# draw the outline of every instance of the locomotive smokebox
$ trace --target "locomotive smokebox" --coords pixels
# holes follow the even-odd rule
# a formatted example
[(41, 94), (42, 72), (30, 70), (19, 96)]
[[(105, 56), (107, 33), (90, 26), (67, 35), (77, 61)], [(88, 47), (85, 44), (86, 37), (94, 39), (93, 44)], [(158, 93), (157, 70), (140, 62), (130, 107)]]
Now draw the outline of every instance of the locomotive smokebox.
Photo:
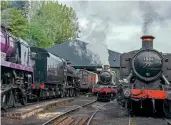
[(153, 49), (153, 39), (155, 39), (155, 37), (147, 35), (141, 37), (142, 41), (142, 49)]

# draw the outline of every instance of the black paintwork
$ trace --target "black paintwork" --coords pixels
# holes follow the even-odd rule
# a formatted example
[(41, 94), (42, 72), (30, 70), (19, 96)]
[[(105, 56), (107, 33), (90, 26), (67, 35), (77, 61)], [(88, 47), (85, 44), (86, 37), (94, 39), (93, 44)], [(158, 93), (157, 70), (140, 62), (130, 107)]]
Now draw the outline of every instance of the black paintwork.
[[(36, 53), (36, 58), (34, 58), (35, 62), (34, 71), (34, 79), (36, 83), (52, 83), (50, 84), (54, 83), (54, 84), (58, 83), (62, 83), (64, 79), (64, 69), (65, 67), (63, 62), (60, 58), (56, 56), (55, 58), (50, 55), (46, 50), (39, 48), (31, 47), (31, 51)], [(56, 62), (53, 62), (54, 61)]]
[(112, 76), (109, 72), (105, 71), (101, 73), (99, 78), (102, 83), (105, 84), (109, 84), (107, 83), (111, 82)]
[(163, 63), (163, 59), (161, 54), (154, 50), (142, 50), (138, 52), (135, 56), (136, 57), (133, 57), (132, 65), (134, 73), (141, 79), (144, 80), (149, 81), (155, 79), (161, 74)]
[[(126, 89), (138, 89), (143, 90), (139, 93), (133, 94), (135, 96), (140, 95), (143, 91), (144, 90), (162, 90), (169, 91), (171, 86), (171, 83), (168, 83), (171, 81), (171, 77), (169, 77), (169, 74), (171, 74), (171, 55), (169, 54), (164, 54), (153, 49), (153, 45), (152, 43), (153, 41), (149, 39), (144, 40), (144, 38), (149, 38), (149, 36), (143, 36), (142, 39), (142, 48), (139, 50), (135, 50), (127, 53), (123, 53), (120, 58), (121, 60), (120, 65), (121, 63), (120, 72), (120, 79), (121, 79), (120, 83), (121, 83), (118, 89), (118, 95), (117, 99), (118, 103), (125, 107), (130, 111), (132, 111), (137, 108), (150, 108), (154, 111), (158, 111), (163, 110), (163, 109), (168, 110), (168, 112), (164, 112), (166, 116), (167, 117), (171, 117), (171, 110), (169, 111), (169, 107), (171, 108), (171, 100), (167, 99), (160, 100), (164, 101), (162, 102), (167, 102), (167, 105), (163, 105), (163, 103), (159, 103), (162, 104), (158, 107), (155, 107), (155, 102), (159, 100), (161, 99), (158, 99), (149, 99), (148, 94), (142, 98), (137, 98), (136, 100), (133, 98), (128, 97), (126, 100), (123, 91)], [(148, 99), (154, 103), (148, 104), (146, 105), (146, 102), (143, 100), (147, 100)], [(140, 105), (134, 106), (133, 105), (135, 101), (140, 103)], [(148, 107), (144, 107), (145, 105)]]

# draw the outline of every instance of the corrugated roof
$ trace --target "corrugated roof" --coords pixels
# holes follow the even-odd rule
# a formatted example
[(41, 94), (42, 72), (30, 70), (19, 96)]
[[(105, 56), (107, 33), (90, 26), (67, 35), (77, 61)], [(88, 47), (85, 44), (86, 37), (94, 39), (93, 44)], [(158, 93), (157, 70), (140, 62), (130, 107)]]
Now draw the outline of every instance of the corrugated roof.
[[(92, 57), (87, 51), (86, 46), (88, 43), (78, 40), (72, 40), (74, 41), (67, 42), (60, 44), (55, 45), (54, 47), (48, 48), (46, 49), (53, 54), (63, 58), (66, 60), (67, 58), (72, 64), (70, 65), (75, 66), (93, 66), (98, 67), (96, 66), (100, 66), (103, 64), (93, 64), (92, 61)], [(120, 53), (110, 50), (108, 50), (109, 54), (109, 62), (111, 67), (120, 67)]]

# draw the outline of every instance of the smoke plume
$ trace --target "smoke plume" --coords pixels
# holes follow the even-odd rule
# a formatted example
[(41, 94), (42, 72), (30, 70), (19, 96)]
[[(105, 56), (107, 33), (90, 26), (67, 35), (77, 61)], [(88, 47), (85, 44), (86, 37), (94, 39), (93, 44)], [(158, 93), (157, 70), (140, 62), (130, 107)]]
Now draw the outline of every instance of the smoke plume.
[(140, 9), (142, 13), (143, 22), (142, 31), (144, 35), (148, 35), (151, 34), (151, 30), (154, 25), (155, 24), (159, 25), (165, 20), (156, 12), (155, 11), (153, 7), (152, 7), (150, 3), (146, 1), (147, 2), (141, 1), (140, 0), (139, 5)]
[[(73, 7), (81, 8), (80, 9), (82, 12), (81, 18), (82, 17), (89, 22), (86, 22), (85, 27), (83, 26), (81, 27), (82, 33), (81, 41), (82, 40), (89, 43), (86, 46), (86, 53), (83, 53), (85, 54), (89, 57), (91, 58), (91, 63), (94, 64), (109, 64), (109, 59), (108, 48), (106, 44), (106, 35), (108, 31), (109, 27), (108, 26), (108, 22), (105, 16), (101, 17), (99, 16), (99, 12), (96, 12), (92, 11), (92, 6), (89, 6), (93, 3), (88, 1), (83, 2), (81, 1), (76, 1), (78, 2), (74, 2)], [(81, 54), (80, 55), (80, 50), (82, 51), (80, 47), (78, 45), (74, 44), (71, 45), (74, 45), (77, 52), (79, 52), (78, 54), (79, 56), (83, 54)], [(95, 4), (94, 2), (93, 4)], [(83, 8), (85, 9), (82, 9)]]
[(109, 60), (108, 48), (106, 44), (106, 40), (107, 38), (106, 34), (108, 33), (108, 22), (101, 20), (99, 22), (93, 21), (96, 22), (90, 31), (91, 31), (89, 36), (86, 37), (88, 38), (84, 38), (89, 41), (89, 43), (86, 47), (88, 52), (92, 54), (93, 55), (92, 62), (93, 63), (102, 64), (106, 64), (110, 65), (109, 64), (108, 58)]
[[(103, 27), (103, 28), (99, 29), (98, 32), (104, 28), (103, 23), (103, 22), (108, 22), (108, 27), (103, 31), (106, 35), (107, 39), (102, 44), (107, 44), (109, 49), (120, 52), (127, 52), (140, 47), (139, 38), (142, 34), (147, 35), (153, 35), (156, 37), (155, 42), (155, 48), (161, 51), (166, 52), (170, 52), (170, 42), (167, 41), (170, 39), (171, 21), (171, 16), (170, 12), (171, 8), (171, 1), (144, 1), (146, 2), (140, 1), (123, 1), (125, 2), (117, 1), (72, 1), (65, 2), (67, 1), (59, 0), (63, 3), (69, 6), (73, 7), (77, 14), (78, 19), (80, 24), (80, 31), (81, 29), (80, 39), (83, 41), (95, 44), (95, 40), (92, 41), (94, 35), (92, 35), (93, 32), (97, 32), (94, 27)], [(96, 41), (100, 44), (102, 42)], [(95, 57), (100, 58), (99, 55)], [(98, 21), (102, 19), (103, 21)], [(88, 51), (90, 46), (88, 46)]]

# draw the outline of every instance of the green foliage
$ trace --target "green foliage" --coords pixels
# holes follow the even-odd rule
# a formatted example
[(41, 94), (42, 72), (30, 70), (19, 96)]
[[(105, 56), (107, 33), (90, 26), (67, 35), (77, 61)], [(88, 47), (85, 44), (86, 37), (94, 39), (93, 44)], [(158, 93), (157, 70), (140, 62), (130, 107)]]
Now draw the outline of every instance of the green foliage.
[(10, 6), (11, 8), (15, 8), (21, 10), (22, 10), (23, 17), (24, 16), (27, 18), (29, 6), (29, 1), (27, 0), (23, 0), (25, 1), (10, 1)]
[(22, 11), (14, 8), (9, 8), (4, 10), (3, 10), (1, 14), (1, 24), (7, 27), (11, 30), (12, 34), (18, 37), (22, 37), (22, 38), (26, 36), (27, 36), (27, 22), (26, 18), (22, 15)]
[[(17, 37), (22, 37), (20, 38), (26, 39), (31, 43), (30, 41), (35, 41), (37, 46), (42, 48), (46, 48), (52, 46), (52, 45), (62, 43), (67, 41), (73, 39), (77, 38), (78, 34), (78, 24), (76, 15), (75, 11), (71, 8), (70, 8), (65, 5), (60, 4), (57, 2), (43, 2), (37, 3), (37, 4), (32, 2), (31, 5), (35, 5), (32, 9), (31, 7), (32, 12), (30, 14), (29, 8), (30, 4), (26, 1), (15, 1), (11, 2), (5, 1), (1, 1), (1, 24), (10, 29), (13, 34)], [(26, 18), (28, 18), (27, 14), (28, 15), (31, 15), (31, 21), (29, 16), (29, 24)]]
[[(33, 17), (31, 21), (31, 25), (34, 25), (35, 27), (39, 27), (40, 32), (42, 33), (42, 37), (40, 38), (46, 38), (46, 39), (38, 41), (39, 45), (38, 46), (42, 44), (51, 46), (51, 45), (68, 41), (69, 40), (76, 38), (78, 33), (78, 25), (76, 15), (73, 9), (68, 7), (65, 5), (63, 6), (62, 4), (51, 2), (46, 2), (48, 3), (44, 3), (42, 6)], [(37, 36), (35, 33), (34, 36)], [(50, 41), (52, 42), (49, 42)]]
[(53, 41), (51, 41), (46, 37), (47, 35), (45, 31), (41, 29), (43, 29), (43, 26), (39, 24), (33, 23), (31, 24), (30, 24), (28, 28), (29, 28), (28, 36), (31, 37), (31, 40), (36, 41), (36, 46), (40, 47), (41, 48), (45, 48), (53, 45)]
[(9, 2), (6, 0), (7, 1), (3, 0), (5, 1), (1, 1), (1, 11), (7, 9), (9, 6)]

